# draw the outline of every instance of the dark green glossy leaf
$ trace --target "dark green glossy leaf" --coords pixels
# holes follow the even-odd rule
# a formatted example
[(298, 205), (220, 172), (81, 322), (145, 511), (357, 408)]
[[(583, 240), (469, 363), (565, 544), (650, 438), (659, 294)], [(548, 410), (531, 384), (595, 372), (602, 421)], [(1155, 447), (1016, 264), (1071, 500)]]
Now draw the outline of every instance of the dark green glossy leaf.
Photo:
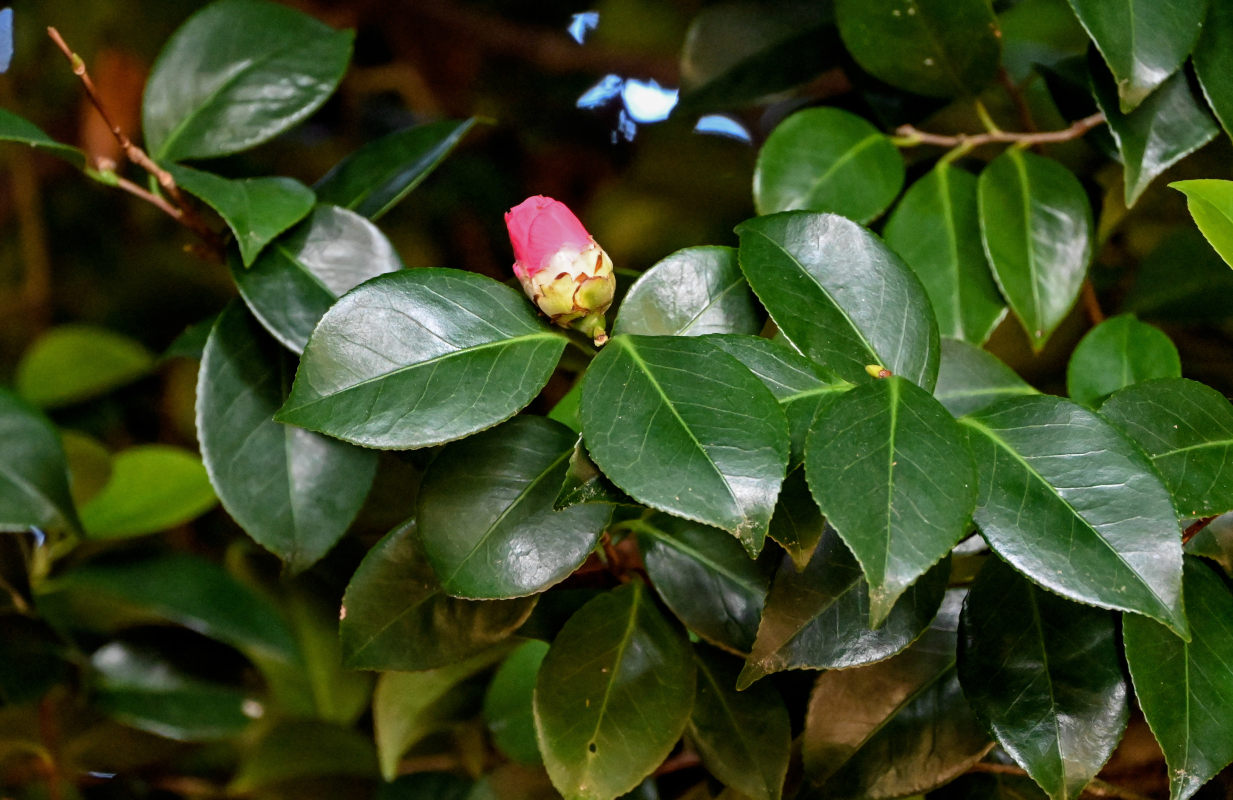
[(205, 466), (226, 510), (254, 540), (285, 560), (291, 572), (302, 571), (320, 559), (342, 537), (367, 496), (376, 471), (377, 454), (299, 428), (274, 422), (272, 416), (285, 399), (293, 367), (291, 357), (267, 336), (239, 303), (233, 303), (219, 316), (206, 345), (198, 378), (197, 401), (197, 428)]
[(1141, 104), (1153, 91), (1180, 67), (1197, 42), (1208, 6), (1208, 0), (1183, 0), (1162, 4), (1154, 0), (1070, 0), (1070, 4), (1107, 63), (1116, 80), (1121, 112), (1129, 112)]
[(57, 142), (34, 124), (16, 114), (0, 108), (0, 141), (4, 141), (27, 145), (35, 149), (46, 152), (68, 162), (79, 169), (85, 166), (85, 154), (77, 148)]
[(15, 395), (0, 388), (0, 441), (5, 442), (0, 454), (0, 531), (23, 531), (32, 526), (60, 530), (80, 530), (80, 523), (69, 491), (68, 470), (64, 451), (58, 432), (41, 413)]
[(747, 653), (753, 644), (774, 565), (765, 559), (751, 560), (738, 543), (722, 531), (664, 515), (637, 524), (638, 539), (648, 577), (658, 594), (673, 613), (693, 632), (707, 641), (734, 652)]
[(220, 0), (197, 12), (173, 35), (159, 55), (145, 89), (142, 117), (147, 149), (155, 159), (173, 161), (215, 157), (244, 150), (268, 140), (307, 118), (332, 94), (346, 68), (351, 53), (352, 33), (334, 30), (307, 15), (265, 0)]
[(388, 240), (373, 224), (356, 214), (334, 206), (318, 206), (306, 220), (287, 235), (275, 240), (248, 270), (240, 267), (233, 259), (230, 263), (232, 275), (246, 304), (266, 329), (285, 346), (298, 353), (302, 352), (316, 324), (339, 297), (368, 279), (401, 269), (402, 263)]
[(504, 601), (468, 601), (446, 596), (423, 552), (413, 521), (394, 530), (373, 547), (353, 576), (344, 597), (340, 634), (344, 664), (357, 669), (424, 670), (444, 666), (485, 651), (510, 636), (528, 617), (535, 605), (535, 597)]
[(992, 354), (966, 342), (943, 338), (941, 345), (941, 363), (934, 396), (956, 417), (978, 411), (1006, 397), (1037, 394), (1036, 390), (1020, 377), (1009, 367)]
[(1080, 57), (1089, 49), (1090, 41), (1086, 32), (1079, 23), (1066, 0), (1022, 0), (998, 13), (998, 22), (1002, 35), (1002, 63), (1014, 80), (1021, 83), (1039, 66), (1056, 69), (1059, 64), (1069, 59)]
[(1233, 136), (1233, 84), (1228, 77), (1233, 71), (1233, 5), (1218, 1), (1209, 3), (1209, 8), (1198, 43), (1193, 52), (1193, 62), (1196, 74), (1208, 103), (1226, 132)]
[(270, 796), (264, 792), (284, 784), (290, 787), (291, 796), (304, 796), (297, 789), (307, 783), (318, 786), (325, 780), (342, 776), (372, 779), (378, 774), (371, 738), (351, 728), (324, 721), (305, 719), (284, 719), (276, 722), (255, 741), (241, 749), (241, 760), (227, 789), (228, 794), (252, 796)]
[(552, 645), (540, 669), (535, 694), (535, 717), (540, 750), (552, 782), (563, 795), (574, 800), (610, 800), (632, 789), (666, 757), (685, 728), (694, 700), (696, 665), (685, 637), (658, 613), (646, 588), (637, 580), (591, 600), (570, 618)]
[(754, 203), (759, 214), (799, 210), (837, 213), (863, 223), (878, 217), (893, 201), (903, 186), (905, 171), (902, 158), (890, 140), (863, 118), (837, 108), (823, 107), (797, 112), (776, 126), (759, 152), (754, 178)]
[(794, 669), (842, 669), (878, 662), (904, 649), (926, 629), (940, 605), (950, 571), (950, 559), (945, 559), (909, 588), (892, 609), (885, 622), (876, 629), (870, 627), (867, 584), (857, 562), (833, 530), (828, 528), (804, 570), (785, 560), (775, 577), (758, 630), (758, 638), (736, 685), (744, 689), (767, 674)]
[(1045, 395), (1007, 399), (962, 419), (980, 476), (980, 497), (974, 518), (991, 547), (1010, 564), (1043, 587), (1082, 603), (1146, 614), (1184, 633), (1187, 628), (1181, 600), (1181, 548), (1176, 516), (1167, 490), (1143, 453), (1095, 413), (1060, 398)]
[(849, 382), (868, 382), (865, 367), (875, 363), (930, 390), (937, 376), (939, 334), (925, 289), (912, 271), (873, 234), (849, 220), (833, 215), (798, 212), (751, 219), (736, 227), (740, 240), (739, 260), (748, 280), (784, 337), (805, 356), (827, 366)]
[(591, 364), (584, 379), (581, 412), (585, 440), (591, 455), (607, 477), (632, 497), (654, 508), (730, 531), (752, 555), (760, 551), (784, 474), (789, 450), (787, 421), (770, 391), (738, 361), (704, 340), (693, 337), (620, 336), (613, 337)]
[(990, 558), (972, 585), (963, 612), (958, 671), (963, 690), (974, 711), (987, 725), (999, 742), (1052, 798), (1066, 800), (1077, 797), (1107, 761), (1121, 737), (1130, 714), (1122, 672), (1113, 613), (1075, 604), (1039, 589), (996, 558)]
[(607, 479), (587, 454), (583, 439), (579, 437), (570, 453), (565, 476), (553, 505), (554, 509), (560, 511), (577, 504), (592, 503), (603, 503), (618, 505), (641, 506)]
[(1119, 151), (1125, 174), (1125, 200), (1127, 207), (1132, 206), (1152, 181), (1171, 166), (1212, 140), (1219, 133), (1219, 128), (1191, 91), (1184, 71), (1175, 73), (1132, 111), (1124, 114), (1120, 111), (1115, 86), (1103, 68), (1097, 65), (1092, 74), (1093, 91), (1100, 108), (1106, 115), (1110, 131)]
[(771, 683), (765, 682), (746, 691), (738, 692), (734, 688), (740, 668), (739, 660), (696, 646), (697, 692), (687, 731), (705, 766), (721, 781), (752, 800), (779, 800), (790, 758), (791, 736), (789, 716), (781, 696)]
[(800, 572), (809, 562), (826, 529), (825, 522), (809, 490), (804, 469), (797, 468), (790, 471), (782, 487), (768, 533), (788, 554)]
[(1233, 267), (1233, 181), (1210, 179), (1198, 179), (1173, 182), (1169, 186), (1186, 194), (1189, 211), (1199, 229), (1210, 244), (1226, 263)]
[(1100, 413), (1144, 450), (1168, 486), (1179, 514), (1185, 517), (1207, 516), (1233, 510), (1233, 406), (1217, 391), (1200, 383), (1179, 378), (1143, 382), (1117, 392), (1100, 407)]
[[(1205, 322), (1216, 322), (1224, 319), (1228, 308), (1233, 307), (1233, 272), (1197, 229), (1187, 226), (1173, 229), (1139, 264), (1135, 281), (1126, 295), (1122, 307), (1127, 311), (1141, 316), (1189, 325)], [(1177, 264), (1186, 264), (1186, 269), (1178, 270)]]
[(1164, 753), (1169, 773), (1171, 799), (1185, 800), (1233, 760), (1233, 733), (1227, 711), (1233, 704), (1233, 600), (1226, 585), (1203, 562), (1188, 557), (1185, 566), (1185, 600), (1193, 639), (1187, 644), (1167, 628), (1146, 619), (1128, 615), (1122, 620), (1125, 651), (1139, 704)]
[(823, 409), (807, 440), (805, 465), (810, 489), (821, 510), (859, 562), (868, 582), (870, 625), (879, 626), (903, 592), (965, 536), (976, 499), (977, 483), (972, 461), (952, 416), (923, 389), (899, 377), (892, 377), (861, 386), (841, 396)]
[(836, 11), (840, 34), (850, 53), (862, 68), (886, 83), (921, 95), (945, 97), (977, 93), (995, 77), (1000, 57), (1000, 33), (990, 3), (983, 0), (836, 0)]
[(417, 519), (421, 544), (445, 591), (452, 596), (476, 599), (494, 599), (524, 596), (543, 590), (567, 577), (591, 553), (612, 513), (609, 505), (584, 503), (556, 512), (552, 505), (565, 477), (576, 436), (566, 427), (543, 417), (520, 416), (497, 427), (443, 448), (425, 474), (418, 497)]
[(1076, 176), (1056, 161), (1010, 148), (984, 168), (979, 179), (979, 199), (982, 240), (996, 279), (1011, 308), (1022, 323), (1034, 350), (1039, 351), (1074, 303), (1086, 274), (1092, 248), (1092, 219), (1089, 201)]
[(88, 538), (95, 539), (123, 538), (159, 532), (189, 522), (215, 506), (217, 499), (202, 461), (197, 455), (181, 448), (155, 444), (138, 446), (120, 452), (113, 458), (110, 479), (100, 492), (80, 509), (81, 520)]
[(483, 710), (485, 720), (496, 747), (515, 762), (531, 765), (538, 764), (542, 761), (536, 740), (533, 709), (533, 695), (539, 668), (550, 646), (541, 640), (526, 641), (509, 655), (497, 670), (485, 694)]
[(250, 266), (264, 247), (310, 212), (315, 202), (314, 193), (298, 181), (283, 177), (230, 179), (182, 166), (171, 165), (169, 169), (178, 186), (204, 202), (221, 216), (234, 235), (245, 267)]
[(615, 333), (658, 335), (702, 335), (712, 333), (757, 333), (763, 326), (763, 315), (738, 265), (736, 249), (727, 247), (693, 247), (678, 251), (660, 261), (644, 273), (631, 287), (622, 303), (613, 329)]
[(991, 743), (963, 697), (955, 669), (956, 633), (963, 591), (948, 591), (939, 613), (925, 634), (907, 650), (886, 661), (853, 669), (824, 672), (818, 679), (810, 701), (802, 747), (806, 777), (812, 782), (797, 795), (801, 798), (889, 798), (929, 790), (964, 772), (988, 750)]
[(137, 341), (106, 329), (87, 325), (71, 324), (56, 327), (39, 337), (23, 355), (16, 372), (16, 388), (25, 399), (41, 407), (54, 408), (88, 400), (130, 383), (149, 373), (156, 363), (151, 353)]
[(378, 219), (403, 199), (430, 174), (455, 147), (477, 121), (473, 118), (459, 121), (449, 120), (435, 122), (396, 131), (365, 145), (349, 155), (327, 173), (314, 187), (320, 202), (344, 207), (373, 220)]
[(1210, 559), (1219, 565), (1228, 575), (1233, 576), (1233, 514), (1226, 514), (1218, 517), (1196, 534), (1184, 546), (1185, 553)]
[(987, 339), (1006, 312), (1006, 306), (994, 283), (981, 241), (977, 199), (977, 177), (942, 161), (908, 190), (887, 223), (884, 233), (887, 244), (911, 266), (923, 283), (931, 302), (941, 335), (981, 344)]
[(1072, 400), (1082, 405), (1096, 407), (1113, 392), (1139, 382), (1156, 378), (1181, 377), (1180, 357), (1170, 338), (1156, 327), (1140, 322), (1131, 315), (1118, 315), (1102, 322), (1086, 334), (1073, 351), (1067, 367), (1067, 390)]
[(564, 336), (549, 329), (522, 295), (492, 279), (452, 269), (403, 270), (374, 278), (341, 298), (322, 318), (307, 345), (289, 397), (276, 419), (374, 448), (414, 448), (443, 443), (483, 430), (511, 417), (530, 402), (548, 380), (565, 346)]

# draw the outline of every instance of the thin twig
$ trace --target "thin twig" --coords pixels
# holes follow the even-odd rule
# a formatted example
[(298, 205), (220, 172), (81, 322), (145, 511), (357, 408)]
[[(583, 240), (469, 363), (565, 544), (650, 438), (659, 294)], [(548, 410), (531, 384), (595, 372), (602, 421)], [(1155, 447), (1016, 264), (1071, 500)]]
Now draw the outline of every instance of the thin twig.
[(1031, 133), (1037, 133), (1039, 130), (1035, 123), (1031, 110), (1021, 89), (1015, 82), (1005, 67), (1000, 67), (998, 74), (998, 79), (1015, 108), (1021, 125), (1025, 130)]
[(909, 124), (897, 127), (895, 144), (901, 147), (928, 145), (944, 147), (964, 147), (969, 149), (992, 143), (1008, 143), (1023, 146), (1070, 141), (1078, 138), (1107, 121), (1103, 113), (1097, 113), (1076, 121), (1064, 130), (1041, 132), (1022, 132), (994, 131), (978, 134), (964, 134), (946, 135), (922, 131)]
[(1183, 530), (1182, 539), (1183, 546), (1187, 543), (1216, 519), (1218, 515), (1214, 515), (1198, 519)]
[(1104, 321), (1106, 317), (1100, 305), (1094, 286), (1090, 280), (1085, 280), (1082, 285), (1082, 301), (1086, 312), (1089, 319), (1093, 325), (1097, 325)]

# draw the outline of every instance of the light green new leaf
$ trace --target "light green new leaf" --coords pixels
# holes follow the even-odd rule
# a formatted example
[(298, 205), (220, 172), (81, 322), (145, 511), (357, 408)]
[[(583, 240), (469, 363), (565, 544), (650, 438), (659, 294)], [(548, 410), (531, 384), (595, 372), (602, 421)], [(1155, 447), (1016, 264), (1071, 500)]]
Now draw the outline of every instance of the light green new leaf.
[(12, 393), (0, 388), (0, 440), (5, 444), (0, 451), (0, 531), (24, 531), (33, 526), (55, 530), (80, 530), (80, 525), (70, 492), (68, 469), (64, 449), (56, 429), (39, 411)]
[(444, 443), (483, 430), (513, 416), (533, 399), (550, 377), (565, 346), (565, 336), (549, 329), (521, 294), (489, 278), (455, 269), (402, 270), (374, 278), (341, 298), (322, 318), (307, 344), (290, 395), (275, 419), (369, 447), (409, 449)]
[(1196, 179), (1173, 182), (1169, 186), (1185, 194), (1187, 198), (1188, 208), (1199, 229), (1210, 244), (1226, 263), (1233, 267), (1233, 181), (1212, 179)]
[(1182, 376), (1180, 358), (1176, 348), (1166, 334), (1156, 327), (1140, 322), (1131, 315), (1118, 315), (1102, 322), (1086, 334), (1073, 351), (1067, 367), (1067, 391), (1073, 401), (1089, 407), (1096, 407), (1113, 392), (1141, 381)]
[(144, 346), (128, 337), (103, 328), (78, 324), (70, 324), (53, 328), (38, 338), (18, 363), (16, 374), (17, 391), (28, 401), (45, 408), (54, 408), (88, 400), (130, 383), (149, 373), (155, 365), (155, 358)]
[(905, 171), (902, 157), (888, 138), (861, 117), (840, 109), (823, 107), (797, 112), (774, 128), (759, 153), (754, 175), (754, 203), (759, 214), (799, 210), (837, 213), (861, 223), (869, 222), (887, 209), (903, 186)]
[(975, 412), (1006, 397), (1037, 394), (1037, 391), (994, 355), (966, 342), (952, 339), (943, 339), (941, 345), (941, 364), (933, 396), (956, 417)]
[(1147, 615), (1186, 635), (1181, 593), (1181, 542), (1170, 494), (1144, 454), (1095, 413), (1058, 397), (1040, 395), (1007, 399), (961, 419), (980, 474), (980, 498), (973, 517), (990, 546), (1011, 565), (1043, 587), (1083, 603)]
[(85, 154), (77, 148), (57, 142), (35, 125), (22, 117), (4, 109), (0, 109), (0, 141), (4, 141), (27, 145), (35, 149), (41, 150), (68, 162), (79, 169), (85, 166)]
[(621, 304), (613, 329), (615, 334), (672, 335), (695, 336), (718, 333), (756, 334), (762, 329), (764, 317), (739, 267), (735, 248), (709, 246), (687, 248), (669, 255), (644, 272), (629, 290)]
[(81, 508), (81, 521), (89, 539), (125, 538), (159, 532), (188, 522), (212, 508), (218, 501), (202, 461), (197, 455), (178, 447), (154, 444), (133, 447), (116, 454), (113, 459), (110, 479), (103, 489)]

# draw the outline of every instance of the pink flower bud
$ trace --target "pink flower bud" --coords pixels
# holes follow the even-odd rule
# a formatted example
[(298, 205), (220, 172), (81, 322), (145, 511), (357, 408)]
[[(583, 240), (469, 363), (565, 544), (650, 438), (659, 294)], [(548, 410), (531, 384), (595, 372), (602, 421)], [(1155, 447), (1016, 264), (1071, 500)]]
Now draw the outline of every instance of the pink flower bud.
[(529, 298), (558, 326), (574, 328), (593, 338), (599, 344), (606, 340), (604, 315), (613, 300), (615, 281), (611, 260), (568, 207), (556, 200), (534, 195), (507, 212), (505, 218), (516, 259), (513, 269)]

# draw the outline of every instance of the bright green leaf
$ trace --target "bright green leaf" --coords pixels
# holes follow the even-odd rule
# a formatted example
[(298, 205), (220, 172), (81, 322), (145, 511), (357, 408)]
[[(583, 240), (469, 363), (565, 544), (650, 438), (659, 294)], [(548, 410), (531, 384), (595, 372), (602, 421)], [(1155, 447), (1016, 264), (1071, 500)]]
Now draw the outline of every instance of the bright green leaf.
[(0, 441), (5, 442), (0, 452), (0, 531), (24, 531), (30, 527), (66, 530), (80, 530), (80, 525), (69, 488), (68, 470), (64, 449), (56, 429), (39, 411), (12, 393), (0, 388)]
[(1210, 179), (1175, 181), (1168, 185), (1186, 195), (1189, 210), (1200, 231), (1225, 262), (1233, 267), (1233, 181)]
[(81, 508), (81, 521), (89, 539), (125, 538), (159, 532), (189, 522), (215, 506), (217, 499), (200, 457), (184, 449), (166, 445), (141, 445), (117, 453), (113, 459), (110, 480), (99, 493)]
[(485, 720), (496, 747), (515, 762), (532, 765), (541, 763), (534, 727), (533, 698), (538, 670), (550, 647), (547, 643), (536, 640), (525, 642), (508, 655), (496, 672), (485, 694), (483, 710)]
[(46, 409), (88, 400), (130, 383), (149, 373), (154, 368), (155, 358), (139, 343), (126, 336), (105, 329), (86, 325), (73, 324), (56, 327), (39, 337), (23, 356), (17, 367), (16, 384), (18, 392), (29, 401)]
[(755, 334), (761, 330), (764, 317), (739, 267), (735, 249), (726, 247), (693, 247), (678, 251), (663, 259), (641, 275), (629, 290), (621, 304), (613, 330), (615, 334), (676, 335), (695, 336), (714, 333), (736, 333)]
[(1037, 394), (1036, 390), (994, 355), (966, 342), (943, 338), (941, 345), (941, 360), (938, 379), (934, 392), (936, 398), (956, 417), (978, 411), (1006, 397)]
[(1131, 315), (1118, 315), (1102, 322), (1086, 334), (1073, 351), (1067, 367), (1067, 391), (1073, 401), (1094, 408), (1115, 391), (1139, 382), (1156, 378), (1181, 377), (1180, 358), (1176, 348), (1166, 334), (1153, 326), (1140, 322)]

